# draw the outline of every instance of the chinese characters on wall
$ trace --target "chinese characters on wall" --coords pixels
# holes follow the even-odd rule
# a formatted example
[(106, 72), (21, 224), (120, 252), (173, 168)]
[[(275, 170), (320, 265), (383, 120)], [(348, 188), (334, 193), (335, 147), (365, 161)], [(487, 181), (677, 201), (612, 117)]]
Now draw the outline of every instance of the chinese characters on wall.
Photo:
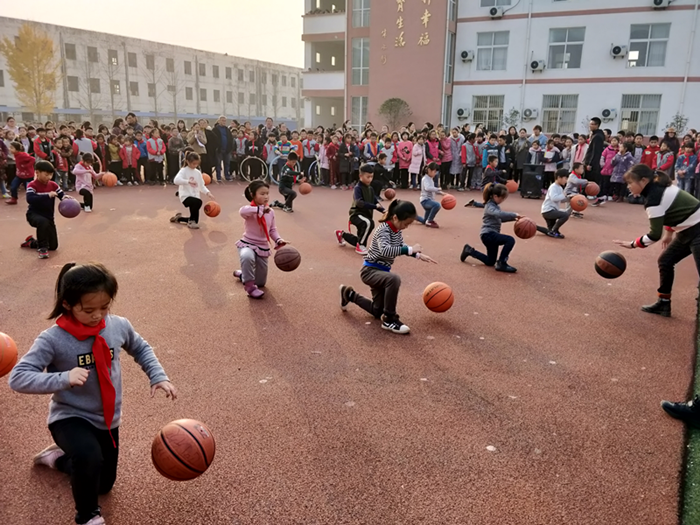
[[(431, 4), (431, 0), (409, 0), (410, 3), (415, 3), (419, 5), (422, 11), (420, 15), (421, 29), (420, 34), (414, 36), (409, 32), (407, 33), (405, 29), (406, 18), (412, 15), (405, 12), (407, 0), (396, 0), (397, 10), (397, 17), (395, 23), (396, 30), (393, 36), (395, 48), (402, 48), (406, 47), (407, 43), (415, 42), (419, 46), (427, 46), (430, 42), (429, 26), (432, 15), (429, 8)], [(387, 46), (386, 41), (388, 32), (385, 27), (381, 32), (382, 38), (382, 50), (381, 61), (382, 65), (387, 63), (387, 57), (386, 52)]]

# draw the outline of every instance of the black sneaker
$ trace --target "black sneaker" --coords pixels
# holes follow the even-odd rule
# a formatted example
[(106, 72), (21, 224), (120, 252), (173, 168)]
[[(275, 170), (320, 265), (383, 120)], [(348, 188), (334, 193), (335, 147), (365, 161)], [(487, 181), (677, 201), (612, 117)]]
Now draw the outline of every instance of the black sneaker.
[(583, 213), (579, 212), (577, 212), (573, 211), (572, 214), (573, 217), (581, 219), (584, 217)]
[(694, 428), (700, 428), (700, 400), (696, 396), (694, 399), (686, 402), (678, 402), (662, 401), (661, 404), (662, 409), (670, 416), (683, 422)]
[(289, 207), (284, 206), (281, 210), (287, 213), (293, 213), (293, 209)]
[(352, 298), (354, 294), (354, 289), (350, 286), (340, 285), (340, 293), (341, 299), (340, 306), (342, 311), (346, 311), (349, 303), (352, 302)]
[(671, 317), (671, 300), (665, 300), (660, 298), (657, 302), (651, 305), (646, 305), (641, 307), (641, 310), (645, 312), (659, 315), (665, 317)]
[(516, 273), (517, 269), (509, 265), (508, 265), (506, 261), (498, 261), (495, 265), (495, 270), (500, 272), (509, 273)]
[(398, 316), (390, 318), (385, 315), (381, 317), (382, 323), (382, 328), (391, 332), (404, 335), (410, 333), (410, 328), (406, 325), (401, 322)]
[(605, 204), (606, 200), (605, 198), (597, 198), (593, 203), (592, 201), (591, 206), (596, 207), (600, 206)]
[(565, 239), (565, 236), (562, 234), (556, 231), (550, 231), (546, 234), (549, 236), (553, 238), (561, 239)]
[(41, 259), (48, 259), (49, 257), (48, 250), (44, 249), (42, 249), (38, 251), (38, 258)]
[(465, 244), (463, 248), (462, 252), (460, 256), (460, 260), (461, 262), (465, 262), (466, 258), (472, 254), (474, 250), (469, 244)]
[(22, 248), (31, 248), (33, 242), (37, 242), (36, 241), (30, 234), (21, 245)]
[(471, 200), (467, 202), (464, 206), (467, 207), (474, 207), (475, 201), (476, 200), (472, 199)]

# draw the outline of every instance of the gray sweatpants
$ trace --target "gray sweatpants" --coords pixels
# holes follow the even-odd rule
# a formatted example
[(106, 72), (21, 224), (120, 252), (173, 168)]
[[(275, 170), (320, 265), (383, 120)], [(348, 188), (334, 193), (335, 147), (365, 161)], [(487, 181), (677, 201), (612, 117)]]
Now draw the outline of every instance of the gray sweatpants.
[(261, 287), (265, 286), (268, 273), (268, 257), (261, 257), (257, 255), (253, 249), (245, 247), (243, 248), (238, 248), (240, 259), (242, 278), (243, 283), (254, 281), (256, 286)]
[(371, 314), (376, 318), (380, 318), (383, 313), (388, 317), (392, 317), (396, 315), (396, 306), (401, 282), (401, 278), (397, 274), (366, 266), (362, 268), (360, 276), (363, 282), (371, 288), (372, 296), (372, 300), (356, 293), (354, 302), (360, 307)]
[(567, 210), (553, 210), (546, 212), (542, 214), (547, 224), (548, 229), (551, 231), (558, 232), (560, 227), (567, 222), (571, 214), (571, 210), (567, 208)]

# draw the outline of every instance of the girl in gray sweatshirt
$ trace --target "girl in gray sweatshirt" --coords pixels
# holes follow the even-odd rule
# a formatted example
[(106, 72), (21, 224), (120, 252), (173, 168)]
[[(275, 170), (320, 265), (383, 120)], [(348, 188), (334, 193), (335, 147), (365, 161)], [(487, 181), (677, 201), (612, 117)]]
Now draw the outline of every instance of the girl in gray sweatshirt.
[(150, 380), (152, 397), (159, 388), (174, 400), (177, 394), (150, 346), (134, 329), (127, 319), (108, 314), (118, 288), (116, 277), (101, 264), (76, 265), (70, 262), (61, 269), (56, 286), (56, 302), (49, 319), (56, 319), (56, 324), (39, 335), (28, 352), (13, 369), (8, 384), (16, 392), (34, 394), (52, 394), (49, 408), (48, 425), (55, 442), (35, 456), (34, 463), (62, 471), (70, 476), (76, 511), (75, 521), (79, 524), (104, 525), (97, 496), (109, 492), (116, 478), (122, 397), (120, 354), (123, 348), (140, 365)]

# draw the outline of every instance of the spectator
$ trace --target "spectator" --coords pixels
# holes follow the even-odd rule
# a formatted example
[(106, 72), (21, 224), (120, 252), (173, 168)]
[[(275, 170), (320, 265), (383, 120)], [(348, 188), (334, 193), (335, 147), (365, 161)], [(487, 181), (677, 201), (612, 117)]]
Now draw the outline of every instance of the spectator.
[(227, 120), (225, 116), (220, 116), (214, 127), (215, 134), (218, 136), (218, 146), (216, 154), (216, 174), (217, 180), (221, 181), (221, 165), (223, 165), (224, 176), (226, 180), (231, 180), (231, 174), (230, 170), (231, 164), (231, 153), (233, 149), (234, 142), (232, 134), (227, 125)]

